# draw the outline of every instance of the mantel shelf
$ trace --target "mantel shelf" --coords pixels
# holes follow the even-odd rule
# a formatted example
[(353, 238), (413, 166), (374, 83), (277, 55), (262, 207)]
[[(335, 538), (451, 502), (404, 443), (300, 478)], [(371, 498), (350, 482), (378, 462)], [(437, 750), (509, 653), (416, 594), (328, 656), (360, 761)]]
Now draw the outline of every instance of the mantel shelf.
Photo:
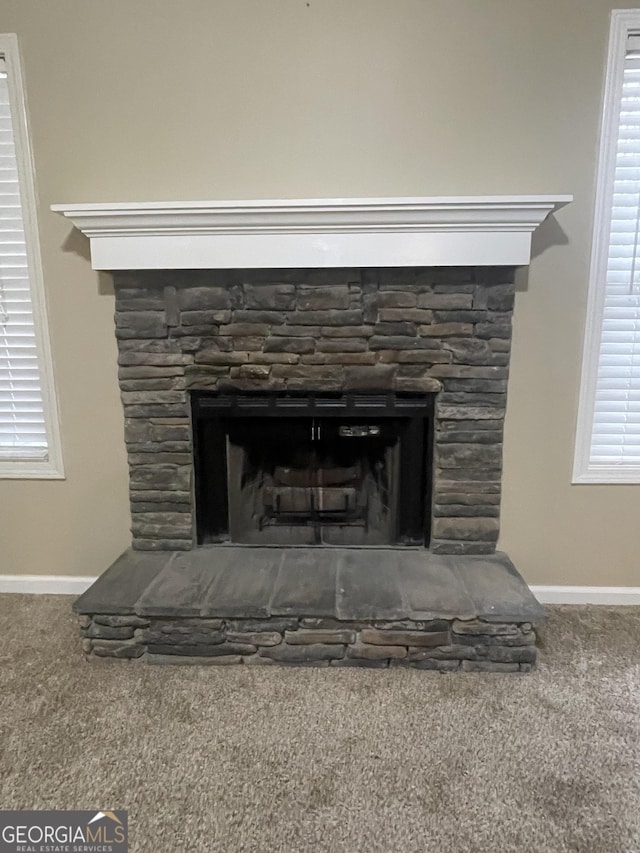
[(550, 213), (572, 201), (572, 195), (501, 196), (290, 200), (263, 200), (73, 204), (52, 205), (52, 210), (61, 213), (91, 240), (92, 268), (105, 270), (138, 269), (249, 268), (420, 266), (509, 266), (529, 264), (532, 232)]

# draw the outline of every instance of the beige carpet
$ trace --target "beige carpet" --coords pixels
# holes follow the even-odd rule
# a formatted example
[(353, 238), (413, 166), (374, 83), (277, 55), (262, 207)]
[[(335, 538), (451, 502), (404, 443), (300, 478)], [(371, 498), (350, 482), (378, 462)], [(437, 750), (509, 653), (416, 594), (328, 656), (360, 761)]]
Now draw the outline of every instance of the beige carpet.
[(541, 667), (532, 675), (441, 675), (430, 672), (272, 668), (153, 667), (119, 662), (84, 663), (68, 597), (0, 596), (0, 808), (124, 808), (129, 810), (131, 850), (158, 853), (177, 851), (273, 852), (441, 851), (447, 853), (510, 851), (612, 853), (640, 850), (640, 608), (553, 608), (545, 632)]

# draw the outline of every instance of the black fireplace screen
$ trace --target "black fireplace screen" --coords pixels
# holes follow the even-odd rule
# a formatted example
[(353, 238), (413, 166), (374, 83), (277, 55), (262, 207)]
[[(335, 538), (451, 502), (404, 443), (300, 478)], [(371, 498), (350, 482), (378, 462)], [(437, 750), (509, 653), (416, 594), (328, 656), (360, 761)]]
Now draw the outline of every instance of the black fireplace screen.
[(339, 546), (428, 545), (428, 511), (430, 499), (433, 396), (427, 395), (365, 394), (220, 394), (197, 392), (192, 394), (196, 483), (196, 521), (199, 544), (227, 541), (257, 545), (322, 545)]

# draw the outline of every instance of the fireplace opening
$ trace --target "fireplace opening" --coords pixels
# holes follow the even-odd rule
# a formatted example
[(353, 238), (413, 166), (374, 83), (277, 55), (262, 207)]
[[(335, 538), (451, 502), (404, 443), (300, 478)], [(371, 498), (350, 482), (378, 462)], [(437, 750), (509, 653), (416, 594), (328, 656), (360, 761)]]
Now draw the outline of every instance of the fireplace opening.
[(272, 393), (219, 393), (202, 391), (191, 394), (194, 441), (196, 522), (198, 545), (225, 542), (258, 545), (310, 545), (351, 546), (428, 545), (431, 483), (433, 395), (381, 393), (318, 394)]

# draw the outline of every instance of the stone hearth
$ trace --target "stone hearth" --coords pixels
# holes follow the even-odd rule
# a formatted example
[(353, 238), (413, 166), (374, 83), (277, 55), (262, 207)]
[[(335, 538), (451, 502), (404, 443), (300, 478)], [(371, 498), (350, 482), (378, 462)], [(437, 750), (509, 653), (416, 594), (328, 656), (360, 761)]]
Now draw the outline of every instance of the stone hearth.
[(505, 555), (455, 557), (431, 555), (423, 549), (264, 548), (221, 546), (174, 553), (126, 552), (73, 606), (80, 615), (85, 653), (93, 658), (112, 657), (153, 663), (270, 665), (274, 663), (322, 666), (410, 667), (447, 672), (526, 672), (536, 663), (535, 628), (545, 613)]

